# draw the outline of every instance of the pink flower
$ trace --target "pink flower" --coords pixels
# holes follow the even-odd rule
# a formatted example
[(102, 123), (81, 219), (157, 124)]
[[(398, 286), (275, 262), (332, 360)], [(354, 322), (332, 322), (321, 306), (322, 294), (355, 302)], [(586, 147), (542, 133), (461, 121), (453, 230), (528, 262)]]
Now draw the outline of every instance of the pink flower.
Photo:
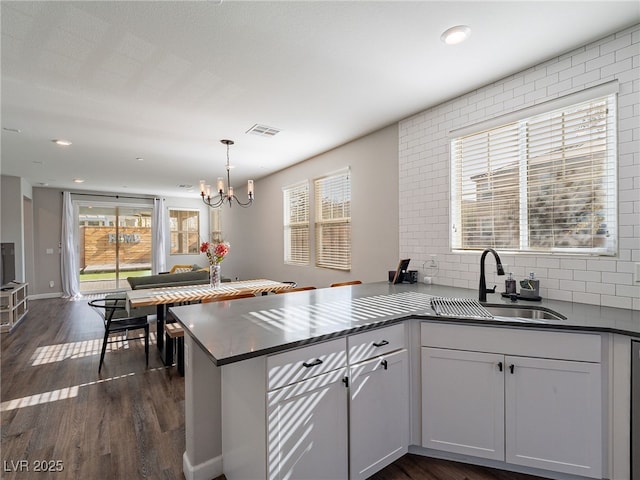
[(208, 258), (211, 265), (217, 264), (223, 261), (224, 257), (228, 254), (230, 248), (229, 244), (225, 242), (221, 242), (213, 245), (208, 242), (203, 242), (200, 247), (200, 251), (206, 254)]

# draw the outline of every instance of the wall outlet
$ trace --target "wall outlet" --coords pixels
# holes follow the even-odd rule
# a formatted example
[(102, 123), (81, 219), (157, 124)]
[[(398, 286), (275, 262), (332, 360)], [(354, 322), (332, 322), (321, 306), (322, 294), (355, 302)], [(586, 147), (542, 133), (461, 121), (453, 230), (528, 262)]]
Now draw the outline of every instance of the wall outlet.
[(437, 255), (433, 254), (431, 254), (428, 262), (427, 263), (428, 267), (431, 268), (437, 268)]
[(633, 282), (636, 283), (640, 283), (640, 263), (635, 263), (634, 265), (634, 269)]
[(54, 281), (50, 281), (49, 283), (49, 287), (52, 288), (54, 287)]

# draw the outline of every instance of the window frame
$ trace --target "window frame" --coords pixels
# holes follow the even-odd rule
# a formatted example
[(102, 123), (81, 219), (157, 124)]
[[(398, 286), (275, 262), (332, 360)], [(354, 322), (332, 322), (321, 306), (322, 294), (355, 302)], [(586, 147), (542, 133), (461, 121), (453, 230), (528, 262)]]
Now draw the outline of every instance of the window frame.
[[(179, 207), (169, 207), (168, 210), (169, 223), (170, 255), (199, 255), (200, 235), (200, 210), (196, 209)], [(192, 230), (181, 228), (174, 229), (173, 220), (175, 217), (178, 224), (182, 221), (172, 214), (175, 212), (190, 213), (195, 213), (195, 221), (196, 225), (195, 232)], [(186, 245), (186, 251), (183, 249), (174, 251), (174, 234), (176, 237), (176, 244), (182, 244)], [(191, 252), (189, 251), (189, 242), (192, 237), (195, 238), (195, 251)], [(187, 237), (186, 242), (180, 242), (179, 237), (186, 235)]]
[[(592, 91), (546, 103), (524, 111), (517, 117), (510, 115), (503, 118), (453, 132), (450, 144), (450, 247), (454, 252), (475, 251), (490, 247), (514, 253), (557, 254), (577, 254), (595, 256), (616, 256), (618, 246), (617, 211), (617, 89), (608, 86)], [(530, 236), (531, 230), (540, 237), (544, 228), (539, 223), (537, 231), (533, 226), (536, 221), (534, 200), (540, 201), (541, 194), (534, 191), (547, 185), (541, 180), (535, 181), (534, 173), (544, 167), (538, 158), (544, 157), (538, 149), (537, 155), (528, 153), (540, 136), (535, 130), (548, 116), (550, 126), (555, 117), (572, 113), (605, 102), (604, 140), (600, 139), (598, 128), (587, 127), (590, 137), (583, 144), (600, 141), (602, 154), (595, 148), (582, 156), (570, 153), (570, 147), (564, 144), (559, 155), (549, 142), (546, 153), (550, 171), (559, 164), (579, 164), (583, 158), (595, 158), (594, 164), (601, 160), (601, 175), (589, 190), (593, 196), (602, 189), (603, 193), (590, 203), (595, 208), (602, 204), (602, 209), (592, 211), (588, 225), (591, 231), (583, 241), (585, 245), (590, 242), (590, 246), (558, 246), (554, 238), (549, 246), (541, 239), (536, 247)], [(495, 227), (492, 241), (481, 246), (472, 244), (484, 238), (485, 222), (489, 217), (495, 222), (509, 217), (509, 211), (503, 210), (510, 200), (504, 191), (517, 187), (517, 209), (517, 224), (513, 221), (513, 231), (517, 233), (517, 245), (504, 246), (496, 235), (507, 232), (507, 228)], [(475, 174), (475, 200), (465, 208), (465, 200), (474, 194), (469, 182), (474, 176), (460, 170), (476, 167), (473, 157), (483, 140), (477, 140), (477, 145), (467, 144), (467, 164), (461, 149), (464, 141), (473, 142), (486, 135), (487, 139), (484, 147), (490, 152), (483, 161), (480, 153), (478, 165), (485, 161), (487, 166), (483, 174)], [(579, 127), (566, 128), (564, 118), (559, 124), (565, 127), (548, 130), (565, 142), (577, 142)], [(478, 196), (483, 191), (480, 178), (484, 175), (487, 183), (502, 181), (502, 191), (495, 194), (500, 199), (495, 201), (491, 198), (496, 190), (489, 184), (482, 198)], [(566, 230), (576, 232), (565, 234), (564, 238), (579, 237), (580, 223), (577, 217), (574, 223), (566, 223)], [(574, 197), (566, 196), (563, 202), (554, 203), (552, 212), (559, 206), (569, 209), (576, 203)], [(571, 180), (586, 178), (585, 171), (593, 176), (598, 166), (579, 171), (583, 164), (573, 169), (579, 172)], [(476, 215), (483, 207), (478, 203), (485, 198), (492, 211), (485, 219)], [(465, 214), (470, 218), (475, 218), (483, 231), (474, 234), (465, 218)], [(596, 118), (596, 114), (585, 113), (578, 119), (587, 120)], [(555, 219), (551, 223), (551, 238), (558, 228)], [(605, 220), (596, 231), (597, 220), (602, 213)], [(515, 171), (510, 175), (518, 180), (509, 180), (508, 167)], [(517, 156), (512, 157), (513, 151), (505, 153), (515, 145)], [(492, 145), (490, 138), (491, 133), (498, 137)], [(518, 136), (516, 143), (512, 143), (514, 134)], [(503, 177), (498, 174), (500, 162)], [(604, 225), (603, 238), (598, 238)], [(516, 158), (507, 164), (508, 158)], [(550, 179), (548, 185), (556, 185)], [(495, 166), (490, 166), (495, 158)]]

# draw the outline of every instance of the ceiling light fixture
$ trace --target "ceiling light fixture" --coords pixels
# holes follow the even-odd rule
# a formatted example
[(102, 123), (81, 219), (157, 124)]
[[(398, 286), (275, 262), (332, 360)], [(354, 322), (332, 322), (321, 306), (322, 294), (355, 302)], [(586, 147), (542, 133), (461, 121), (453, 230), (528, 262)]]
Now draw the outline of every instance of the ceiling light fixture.
[(75, 183), (81, 184), (79, 183), (84, 183), (85, 180), (80, 178), (74, 178), (73, 181)]
[(463, 25), (458, 25), (448, 29), (441, 35), (441, 39), (445, 44), (450, 45), (456, 45), (461, 43), (465, 41), (470, 36), (471, 30), (469, 26)]
[(56, 144), (62, 146), (68, 146), (72, 145), (72, 142), (67, 140), (61, 139), (53, 139), (55, 140), (51, 140)]
[(211, 185), (206, 185), (204, 180), (200, 180), (200, 194), (204, 203), (210, 207), (217, 208), (224, 204), (226, 200), (231, 208), (233, 200), (242, 207), (247, 207), (252, 204), (254, 197), (254, 184), (253, 180), (248, 180), (247, 185), (248, 201), (244, 203), (239, 200), (234, 194), (230, 179), (230, 169), (232, 168), (229, 161), (229, 147), (235, 143), (231, 140), (224, 139), (219, 141), (226, 146), (226, 170), (227, 176), (226, 193), (223, 177), (217, 178), (217, 184), (218, 200), (212, 199)]

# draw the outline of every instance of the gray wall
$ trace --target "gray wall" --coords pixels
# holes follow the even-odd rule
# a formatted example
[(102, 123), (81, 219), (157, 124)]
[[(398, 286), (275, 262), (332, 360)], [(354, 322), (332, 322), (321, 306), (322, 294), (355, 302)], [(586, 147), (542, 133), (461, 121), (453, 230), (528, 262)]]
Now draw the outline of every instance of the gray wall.
[[(266, 278), (297, 281), (301, 285), (311, 284), (320, 287), (339, 281), (358, 279), (366, 282), (386, 280), (387, 271), (396, 268), (398, 260), (398, 125), (393, 125), (356, 140), (256, 182), (256, 203), (249, 209), (223, 207), (221, 221), (225, 239), (231, 243), (231, 252), (222, 265), (222, 275), (233, 279)], [(284, 264), (283, 217), (282, 187), (307, 179), (311, 181), (316, 177), (349, 166), (351, 167), (352, 191), (352, 271), (348, 272)], [(57, 296), (61, 294), (61, 277), (59, 244), (61, 232), (62, 198), (60, 189), (46, 188), (33, 188), (33, 217), (35, 278), (30, 288), (30, 295)], [(13, 198), (21, 198), (19, 192), (20, 179), (3, 176), (2, 208), (3, 212), (3, 241), (14, 241), (19, 245), (25, 245), (22, 236), (22, 216), (16, 218), (12, 208), (22, 208), (22, 201), (14, 203)], [(165, 208), (193, 208), (201, 211), (201, 237), (207, 235), (209, 224), (209, 208), (203, 205), (198, 196), (192, 198), (166, 198)], [(191, 264), (208, 265), (204, 254), (170, 256), (167, 243), (167, 270), (174, 264)], [(52, 249), (54, 254), (46, 254), (47, 249)], [(5, 216), (5, 208), (13, 214)], [(49, 287), (49, 281), (54, 281), (54, 287)], [(5, 194), (9, 197), (10, 201), (5, 201)]]
[[(357, 279), (367, 282), (387, 280), (387, 270), (394, 270), (398, 262), (398, 136), (397, 125), (393, 125), (351, 142), (257, 181), (255, 205), (247, 209), (224, 207), (222, 222), (225, 239), (231, 243), (231, 252), (222, 265), (222, 275), (242, 278), (266, 278), (295, 281), (300, 285), (314, 285), (322, 288), (334, 282)], [(310, 266), (284, 265), (283, 202), (283, 187), (308, 179), (312, 182), (314, 178), (351, 166), (352, 194), (352, 270), (348, 272), (313, 267), (313, 246), (311, 251), (312, 262)], [(315, 235), (312, 226), (311, 239)]]
[[(18, 177), (10, 176), (0, 176), (0, 195), (1, 199), (0, 218), (0, 242), (14, 243), (15, 251), (15, 280), (22, 282), (27, 281), (27, 266), (31, 263), (26, 261), (26, 255), (30, 255), (31, 251), (26, 251), (24, 236), (25, 232), (24, 225), (25, 214), (24, 213), (24, 200), (31, 198), (32, 193), (30, 185)], [(31, 292), (31, 285), (28, 291)]]

